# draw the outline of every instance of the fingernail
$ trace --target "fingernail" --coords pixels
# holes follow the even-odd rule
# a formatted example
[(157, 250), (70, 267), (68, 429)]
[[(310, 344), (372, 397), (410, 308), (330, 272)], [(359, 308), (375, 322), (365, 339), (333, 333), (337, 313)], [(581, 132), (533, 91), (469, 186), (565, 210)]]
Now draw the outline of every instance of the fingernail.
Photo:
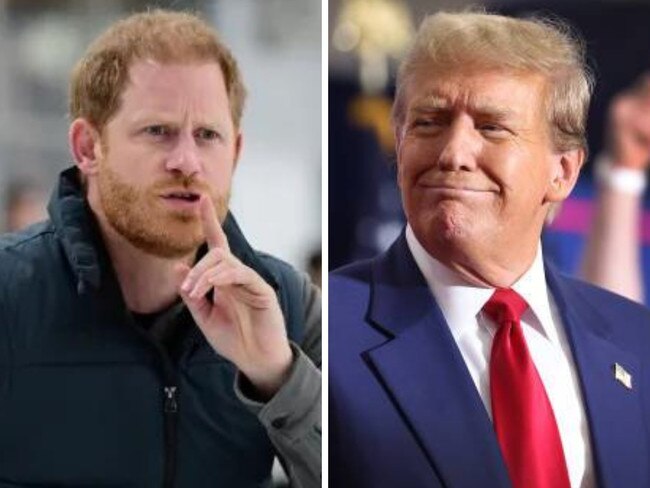
[(189, 280), (185, 280), (182, 285), (181, 287), (182, 291), (187, 292), (188, 292), (190, 288), (190, 284)]

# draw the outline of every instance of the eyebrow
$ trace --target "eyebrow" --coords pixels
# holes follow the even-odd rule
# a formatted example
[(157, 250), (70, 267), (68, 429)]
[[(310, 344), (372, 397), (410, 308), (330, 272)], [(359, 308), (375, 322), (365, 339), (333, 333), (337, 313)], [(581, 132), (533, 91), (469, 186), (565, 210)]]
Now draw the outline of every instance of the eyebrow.
[[(469, 111), (480, 116), (486, 116), (498, 121), (511, 119), (516, 115), (515, 111), (502, 108), (493, 104), (485, 103), (478, 101), (470, 101), (467, 104)], [(449, 111), (453, 110), (453, 104), (446, 98), (433, 94), (425, 96), (416, 102), (411, 110), (419, 114), (422, 114), (439, 111)]]
[[(129, 122), (133, 125), (138, 126), (142, 125), (155, 124), (174, 126), (178, 125), (178, 122), (174, 120), (174, 115), (171, 116), (163, 112), (153, 112), (155, 111), (148, 112), (142, 111), (144, 112), (139, 112), (130, 117)], [(193, 126), (198, 127), (214, 130), (221, 131), (224, 129), (223, 124), (221, 124), (217, 121), (210, 121), (201, 119), (203, 120), (195, 120)]]

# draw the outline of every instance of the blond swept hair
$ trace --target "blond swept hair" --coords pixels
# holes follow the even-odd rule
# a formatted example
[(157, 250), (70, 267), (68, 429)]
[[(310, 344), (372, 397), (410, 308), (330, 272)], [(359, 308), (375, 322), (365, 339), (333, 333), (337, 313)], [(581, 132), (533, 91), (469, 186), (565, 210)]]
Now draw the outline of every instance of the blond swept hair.
[(442, 12), (428, 16), (420, 26), (414, 44), (401, 64), (397, 77), (396, 94), (392, 114), (393, 124), (400, 129), (404, 121), (406, 108), (405, 93), (410, 79), (414, 72), (424, 66), (444, 74), (468, 68), (541, 74), (546, 80), (545, 105), (552, 141), (556, 150), (563, 151), (581, 148), (587, 150), (586, 131), (586, 122), (594, 81), (586, 62), (584, 45), (580, 38), (565, 24), (560, 21), (540, 18), (520, 19), (476, 11)]
[(91, 122), (100, 131), (120, 107), (120, 98), (128, 81), (129, 70), (134, 62), (149, 59), (162, 63), (217, 62), (221, 68), (229, 99), (231, 115), (235, 126), (239, 127), (245, 102), (246, 92), (237, 63), (230, 51), (219, 38), (215, 30), (197, 16), (189, 13), (157, 9), (132, 15), (114, 24), (91, 44), (72, 72), (69, 93), (69, 110), (72, 120), (81, 117)]

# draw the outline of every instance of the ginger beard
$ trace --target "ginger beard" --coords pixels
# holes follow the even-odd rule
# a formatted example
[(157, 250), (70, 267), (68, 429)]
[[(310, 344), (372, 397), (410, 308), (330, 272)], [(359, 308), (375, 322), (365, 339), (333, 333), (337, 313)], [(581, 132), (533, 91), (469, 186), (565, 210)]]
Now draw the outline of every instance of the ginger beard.
[(205, 183), (197, 181), (191, 177), (171, 177), (144, 188), (128, 183), (112, 169), (104, 158), (101, 162), (101, 169), (97, 176), (100, 201), (107, 221), (112, 228), (135, 247), (149, 254), (164, 258), (177, 258), (184, 257), (196, 251), (205, 240), (201, 219), (198, 212), (174, 210), (166, 207), (160, 195), (170, 191), (180, 189), (210, 195), (218, 215), (219, 221), (223, 222), (227, 214), (230, 194), (216, 195)]

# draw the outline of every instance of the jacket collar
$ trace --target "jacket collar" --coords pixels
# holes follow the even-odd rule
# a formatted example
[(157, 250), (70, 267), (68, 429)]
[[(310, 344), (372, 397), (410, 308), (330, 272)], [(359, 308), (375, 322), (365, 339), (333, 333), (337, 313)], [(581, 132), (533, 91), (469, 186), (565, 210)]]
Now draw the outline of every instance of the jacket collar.
[[(78, 169), (73, 166), (60, 173), (58, 183), (54, 190), (48, 206), (48, 211), (56, 233), (61, 241), (64, 253), (77, 280), (77, 289), (80, 294), (85, 292), (88, 286), (98, 290), (111, 264), (102, 239), (98, 224), (88, 204), (80, 181)], [(223, 225), (231, 250), (236, 257), (263, 277), (277, 291), (279, 279), (273, 271), (265, 265), (247, 241), (230, 211)], [(205, 243), (199, 250), (197, 260), (208, 251)]]
[(363, 353), (371, 370), (393, 401), (418, 444), (445, 486), (475, 486), (478, 480), (483, 480), (488, 488), (507, 488), (510, 484), (493, 428), (487, 413), (444, 318), (408, 248), (403, 233), (386, 253), (373, 262), (371, 300), (368, 314), (371, 324), (391, 338)]
[[(507, 488), (510, 484), (491, 423), (445, 320), (409, 250), (403, 233), (389, 250), (373, 262), (371, 298), (368, 315), (373, 326), (390, 338), (364, 352), (372, 372), (393, 401), (428, 459), (446, 486), (474, 486), (477, 479), (490, 480), (485, 486)], [(648, 480), (646, 470), (648, 455), (640, 388), (626, 390), (615, 379), (611, 368), (618, 362), (635, 378), (642, 378), (640, 357), (617, 343), (612, 327), (626, 317), (603, 317), (601, 308), (614, 307), (615, 302), (607, 303), (604, 292), (584, 294), (587, 285), (580, 285), (561, 275), (546, 262), (547, 282), (560, 311), (578, 371), (585, 408), (589, 421), (596, 476), (602, 486), (647, 486)], [(595, 307), (594, 300), (606, 302)]]
[[(599, 486), (646, 486), (650, 483), (647, 460), (650, 456), (645, 427), (646, 420), (642, 407), (641, 396), (645, 394), (640, 383), (634, 381), (643, 377), (641, 361), (637, 353), (618, 341), (619, 333), (613, 327), (623, 327), (627, 318), (623, 308), (619, 309), (623, 298), (614, 300), (602, 290), (597, 291), (563, 276), (547, 262), (546, 271), (548, 284), (560, 311), (580, 379), (583, 401), (589, 422), (594, 464)], [(627, 389), (616, 379), (615, 364), (621, 365), (632, 376), (632, 389)]]

